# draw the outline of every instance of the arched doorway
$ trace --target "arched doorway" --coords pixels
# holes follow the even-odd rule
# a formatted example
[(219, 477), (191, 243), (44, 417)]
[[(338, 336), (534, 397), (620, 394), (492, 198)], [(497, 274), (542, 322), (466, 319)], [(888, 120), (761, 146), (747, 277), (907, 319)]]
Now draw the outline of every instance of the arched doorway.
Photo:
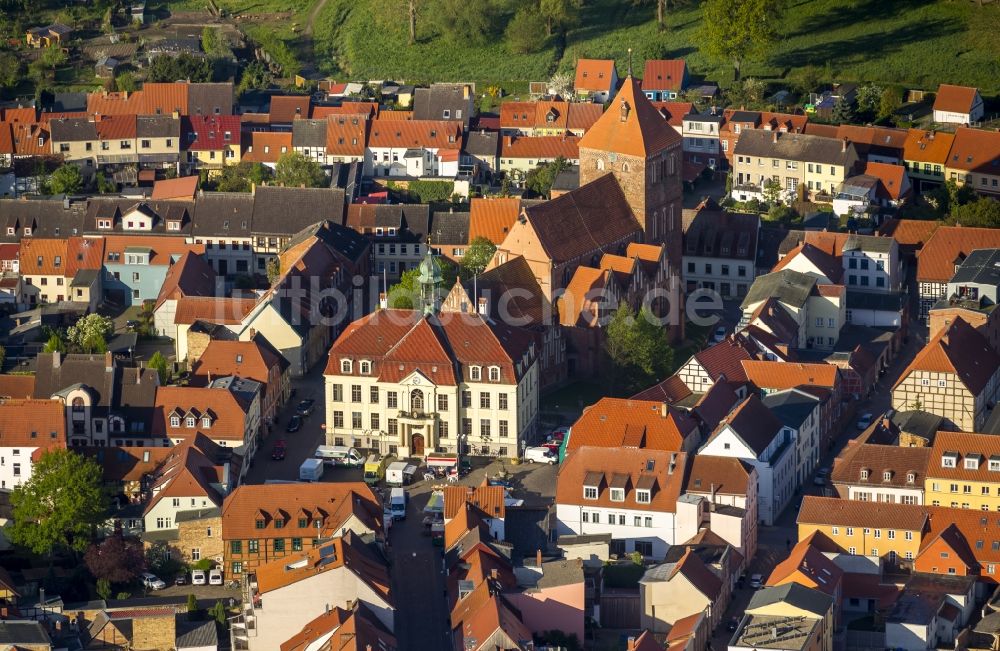
[(410, 452), (411, 456), (421, 457), (424, 456), (425, 446), (425, 442), (424, 435), (419, 433), (414, 433), (411, 438)]

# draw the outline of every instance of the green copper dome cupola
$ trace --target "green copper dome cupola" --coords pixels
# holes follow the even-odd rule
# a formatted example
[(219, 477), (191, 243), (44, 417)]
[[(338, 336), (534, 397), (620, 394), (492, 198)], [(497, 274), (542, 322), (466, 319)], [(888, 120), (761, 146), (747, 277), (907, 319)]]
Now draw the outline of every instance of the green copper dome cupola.
[(432, 248), (428, 242), (425, 255), (419, 265), (418, 283), (420, 287), (421, 309), (426, 314), (433, 314), (437, 312), (440, 305), (439, 288), (443, 280), (443, 275), (441, 267), (435, 256), (432, 252)]

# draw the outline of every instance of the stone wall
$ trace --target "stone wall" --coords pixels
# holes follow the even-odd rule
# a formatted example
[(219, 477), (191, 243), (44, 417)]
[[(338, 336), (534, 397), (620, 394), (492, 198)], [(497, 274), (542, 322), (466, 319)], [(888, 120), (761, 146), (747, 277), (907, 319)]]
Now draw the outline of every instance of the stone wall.
[(172, 651), (176, 645), (176, 631), (175, 616), (172, 614), (153, 616), (137, 617), (132, 620), (132, 641), (131, 650), (136, 651)]

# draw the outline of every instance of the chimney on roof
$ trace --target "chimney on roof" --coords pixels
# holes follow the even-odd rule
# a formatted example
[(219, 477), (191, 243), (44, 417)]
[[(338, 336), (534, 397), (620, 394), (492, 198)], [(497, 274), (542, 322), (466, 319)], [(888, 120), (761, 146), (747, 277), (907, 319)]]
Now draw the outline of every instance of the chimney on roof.
[(52, 353), (52, 368), (56, 369), (60, 368), (61, 364), (61, 354), (58, 350)]
[(778, 141), (778, 132), (773, 130), (772, 135), (772, 143), (777, 143)]
[(386, 292), (379, 292), (379, 305), (380, 309), (387, 309), (387, 296)]
[(109, 373), (113, 371), (113, 356), (111, 352), (105, 352), (105, 370)]
[(539, 547), (536, 551), (536, 566), (539, 568), (543, 567), (542, 566), (542, 551)]
[(846, 151), (848, 144), (848, 139), (843, 137), (842, 142), (842, 152), (846, 152)]
[(711, 483), (710, 488), (710, 499), (711, 507), (714, 511), (715, 502), (716, 498), (716, 492), (717, 492), (715, 483)]
[(662, 418), (666, 418), (668, 415), (668, 405), (665, 401), (661, 403), (660, 409), (660, 413)]
[(491, 578), (495, 580), (498, 578), (498, 573), (496, 568), (491, 569)]
[(630, 636), (627, 640), (627, 647), (628, 651), (634, 651), (636, 647), (636, 638), (632, 636)]
[(489, 312), (487, 300), (485, 297), (478, 297), (478, 314), (482, 316), (485, 320), (489, 318)]

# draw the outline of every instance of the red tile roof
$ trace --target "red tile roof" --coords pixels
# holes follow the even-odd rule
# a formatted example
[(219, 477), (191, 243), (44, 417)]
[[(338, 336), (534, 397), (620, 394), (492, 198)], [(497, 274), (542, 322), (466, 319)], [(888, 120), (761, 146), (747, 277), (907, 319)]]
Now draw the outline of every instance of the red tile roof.
[(169, 115), (176, 113), (182, 115), (187, 112), (189, 91), (190, 85), (186, 82), (168, 82), (160, 83), (148, 82), (143, 84), (141, 92), (142, 105), (141, 114), (154, 115)]
[(212, 339), (199, 358), (194, 363), (191, 370), (192, 379), (200, 380), (232, 374), (266, 384), (271, 380), (270, 373), (272, 369), (284, 367), (286, 363), (273, 349), (256, 341), (235, 341)]
[(674, 375), (651, 387), (646, 389), (632, 397), (635, 400), (649, 400), (662, 401), (671, 404), (681, 401), (691, 395), (692, 391), (687, 387), (679, 376)]
[(929, 341), (899, 377), (893, 389), (899, 386), (912, 372), (923, 371), (955, 374), (969, 391), (974, 395), (979, 395), (987, 386), (990, 380), (1000, 367), (1000, 356), (990, 344), (983, 334), (957, 316), (948, 327), (943, 329)]
[(904, 144), (904, 160), (924, 162), (945, 166), (955, 136), (951, 133), (910, 128)]
[(579, 59), (576, 68), (574, 87), (577, 91), (602, 91), (615, 90), (612, 86), (615, 74), (615, 61), (600, 59)]
[(959, 127), (956, 131), (954, 140), (948, 158), (947, 167), (960, 170), (995, 176), (1000, 176), (1000, 132)]
[[(933, 447), (928, 450), (927, 455), (930, 461), (927, 468), (927, 477), (946, 479), (959, 479), (986, 482), (995, 482), (997, 478), (996, 471), (989, 469), (991, 459), (1000, 458), (1000, 437), (993, 434), (939, 431), (934, 438)], [(942, 467), (940, 459), (947, 452), (958, 452), (959, 459), (954, 468)], [(966, 469), (964, 461), (978, 454), (979, 460), (977, 469)]]
[(904, 180), (908, 178), (906, 170), (903, 166), (876, 162), (867, 162), (864, 174), (872, 176), (878, 179), (880, 183), (879, 191), (884, 193), (887, 197), (893, 200), (898, 201), (910, 192), (909, 184), (906, 184), (906, 190), (904, 193)]
[(765, 582), (766, 586), (777, 586), (792, 580), (806, 587), (819, 590), (831, 596), (841, 596), (836, 594), (838, 586), (842, 585), (844, 573), (836, 563), (823, 554), (821, 550), (811, 544), (810, 540), (806, 539), (798, 542), (792, 549), (787, 558), (777, 564)]
[(491, 197), (489, 198), (472, 198), (470, 205), (469, 230), (469, 242), (478, 237), (484, 237), (495, 244), (501, 244), (520, 215), (521, 205), (520, 199), (516, 197)]
[(14, 154), (21, 156), (44, 155), (51, 155), (50, 133), (46, 125), (32, 123), (10, 123), (14, 145)]
[(191, 176), (158, 180), (154, 182), (151, 200), (158, 200), (181, 199), (189, 200), (193, 200), (197, 191), (199, 180), (199, 176), (193, 175)]
[(626, 447), (668, 451), (678, 451), (683, 448), (686, 438), (694, 433), (697, 426), (691, 417), (678, 410), (658, 401), (613, 398), (605, 397), (586, 409), (572, 427), (567, 449), (573, 450), (587, 446), (610, 448)]
[(62, 402), (57, 400), (19, 399), (10, 399), (0, 402), (0, 447), (18, 447), (47, 449), (65, 449), (67, 436), (65, 409)]
[(56, 275), (65, 276), (67, 261), (67, 240), (63, 239), (37, 238), (27, 238), (22, 240), (19, 252), (19, 263), (20, 273), (27, 276), (38, 275)]
[[(240, 116), (212, 116), (192, 116), (185, 118), (182, 124), (184, 135), (182, 144), (185, 149), (195, 151), (222, 151), (227, 145), (239, 149), (241, 145)], [(193, 141), (190, 134), (194, 136)]]
[(932, 236), (941, 224), (935, 220), (920, 220), (898, 219), (892, 218), (883, 223), (878, 234), (894, 238), (900, 246), (913, 247), (920, 249)]
[(0, 122), (0, 154), (13, 154), (15, 150), (14, 145), (13, 135), (10, 124), (6, 122)]
[(482, 485), (477, 487), (455, 486), (445, 486), (444, 491), (444, 519), (449, 520), (455, 517), (467, 504), (479, 509), (485, 517), (503, 519), (506, 515), (506, 489), (501, 486)]
[(809, 243), (802, 243), (788, 253), (772, 268), (772, 272), (779, 271), (789, 266), (794, 259), (800, 255), (810, 262), (816, 270), (833, 283), (837, 283), (843, 275), (843, 269), (839, 259), (828, 254)]
[(838, 367), (829, 364), (819, 363), (797, 363), (762, 360), (744, 360), (742, 364), (748, 380), (763, 389), (779, 390), (808, 385), (832, 388), (836, 386), (838, 381)]
[(685, 59), (676, 59), (674, 60), (646, 60), (642, 81), (643, 90), (663, 90), (680, 91), (683, 83), (686, 69)]
[(105, 250), (106, 254), (117, 253), (120, 259), (124, 259), (125, 250), (129, 248), (150, 248), (150, 265), (170, 265), (187, 253), (204, 254), (206, 247), (202, 244), (189, 244), (184, 236), (154, 236), (132, 235), (109, 235), (104, 237), (105, 243)]
[[(865, 444), (849, 444), (834, 461), (831, 482), (838, 483), (903, 488), (908, 488), (921, 491), (929, 469), (928, 463), (931, 457), (931, 449), (924, 447), (900, 447), (889, 445)], [(868, 471), (868, 479), (861, 479), (863, 469)], [(913, 474), (914, 478), (913, 482), (908, 481), (908, 474)], [(891, 473), (888, 481), (884, 477), (885, 472)]]
[(969, 87), (945, 84), (940, 84), (935, 99), (933, 110), (956, 113), (969, 113), (975, 101), (978, 91), (975, 87)]
[(925, 242), (917, 257), (917, 281), (945, 283), (954, 275), (956, 266), (975, 249), (990, 248), (1000, 248), (1000, 229), (964, 227), (958, 226), (939, 226)]
[(95, 117), (94, 124), (99, 140), (111, 140), (132, 139), (136, 138), (137, 122), (136, 115), (109, 115)]
[(251, 143), (242, 156), (243, 161), (267, 163), (276, 163), (282, 154), (293, 151), (291, 132), (252, 132), (251, 137)]
[(34, 123), (37, 121), (35, 108), (31, 107), (19, 107), (15, 108), (9, 108), (3, 109), (3, 121), (8, 122), (17, 122)]
[(456, 121), (418, 120), (401, 121), (395, 120), (386, 121), (376, 120), (372, 123), (369, 138), (369, 148), (417, 148), (440, 149), (460, 149), (462, 141), (462, 124)]
[[(683, 489), (686, 464), (686, 453), (622, 447), (609, 456), (607, 447), (581, 447), (569, 454), (559, 470), (555, 500), (556, 504), (600, 507), (605, 508), (633, 508), (647, 511), (674, 512), (677, 499)], [(611, 486), (625, 488), (625, 502), (611, 501)], [(636, 489), (651, 490), (651, 501), (640, 505), (636, 501)], [(598, 487), (598, 499), (584, 499), (584, 485)]]
[(668, 102), (660, 101), (651, 103), (670, 126), (678, 128), (682, 127), (683, 121), (683, 117), (693, 112), (694, 108), (693, 103), (687, 102)]
[(306, 119), (310, 117), (310, 107), (311, 99), (309, 95), (294, 95), (290, 96), (272, 96), (270, 104), (269, 121), (272, 123), (289, 123), (296, 119)]
[(0, 377), (0, 399), (4, 400), (12, 398), (30, 398), (34, 395), (35, 375), (14, 375), (2, 374)]
[[(153, 434), (160, 437), (188, 439), (201, 433), (214, 440), (226, 440), (234, 442), (235, 446), (242, 445), (245, 437), (249, 405), (244, 404), (233, 392), (225, 388), (204, 388), (188, 386), (162, 386), (157, 389), (152, 426)], [(195, 428), (187, 427), (184, 418), (189, 415), (195, 416)], [(170, 420), (175, 415), (180, 417), (180, 427), (172, 426)], [(204, 427), (202, 420), (206, 415), (211, 420), (210, 426)]]
[(694, 456), (688, 475), (686, 491), (701, 494), (709, 494), (714, 490), (716, 494), (724, 495), (747, 496), (750, 485), (750, 479), (754, 471), (753, 467), (739, 459), (727, 457), (719, 457), (699, 454)]
[(202, 321), (220, 324), (239, 324), (247, 316), (257, 303), (257, 298), (236, 298), (190, 297), (186, 296), (178, 299), (174, 319), (174, 324), (192, 324), (196, 321)]
[(537, 159), (554, 159), (558, 157), (574, 160), (579, 158), (579, 137), (568, 135), (562, 136), (549, 136), (519, 137), (505, 136), (501, 142), (500, 153), (500, 158)]
[(742, 337), (730, 337), (695, 354), (694, 358), (702, 367), (713, 381), (723, 376), (730, 381), (745, 382), (747, 377), (742, 364), (743, 361), (753, 359), (754, 355)]
[(326, 129), (326, 145), (327, 153), (336, 156), (364, 156), (368, 130), (371, 123), (364, 115), (353, 114), (351, 115), (336, 115), (328, 117)]
[(563, 326), (572, 327), (576, 326), (587, 327), (594, 325), (599, 315), (597, 311), (603, 304), (605, 296), (605, 291), (613, 282), (611, 271), (585, 266), (579, 266), (575, 271), (557, 301), (560, 322)]
[(876, 502), (867, 502), (809, 495), (803, 497), (796, 522), (800, 525), (846, 526), (915, 531), (922, 532), (927, 521), (926, 506)]
[(579, 143), (580, 148), (618, 153), (645, 159), (650, 156), (672, 147), (680, 148), (681, 136), (665, 122), (663, 118), (641, 91), (638, 81), (628, 77), (612, 102), (610, 107), (584, 136)]
[(201, 255), (189, 251), (184, 253), (178, 261), (169, 268), (160, 289), (154, 309), (158, 309), (166, 300), (177, 300), (185, 296), (215, 296), (216, 282), (216, 275), (213, 268), (204, 259)]

